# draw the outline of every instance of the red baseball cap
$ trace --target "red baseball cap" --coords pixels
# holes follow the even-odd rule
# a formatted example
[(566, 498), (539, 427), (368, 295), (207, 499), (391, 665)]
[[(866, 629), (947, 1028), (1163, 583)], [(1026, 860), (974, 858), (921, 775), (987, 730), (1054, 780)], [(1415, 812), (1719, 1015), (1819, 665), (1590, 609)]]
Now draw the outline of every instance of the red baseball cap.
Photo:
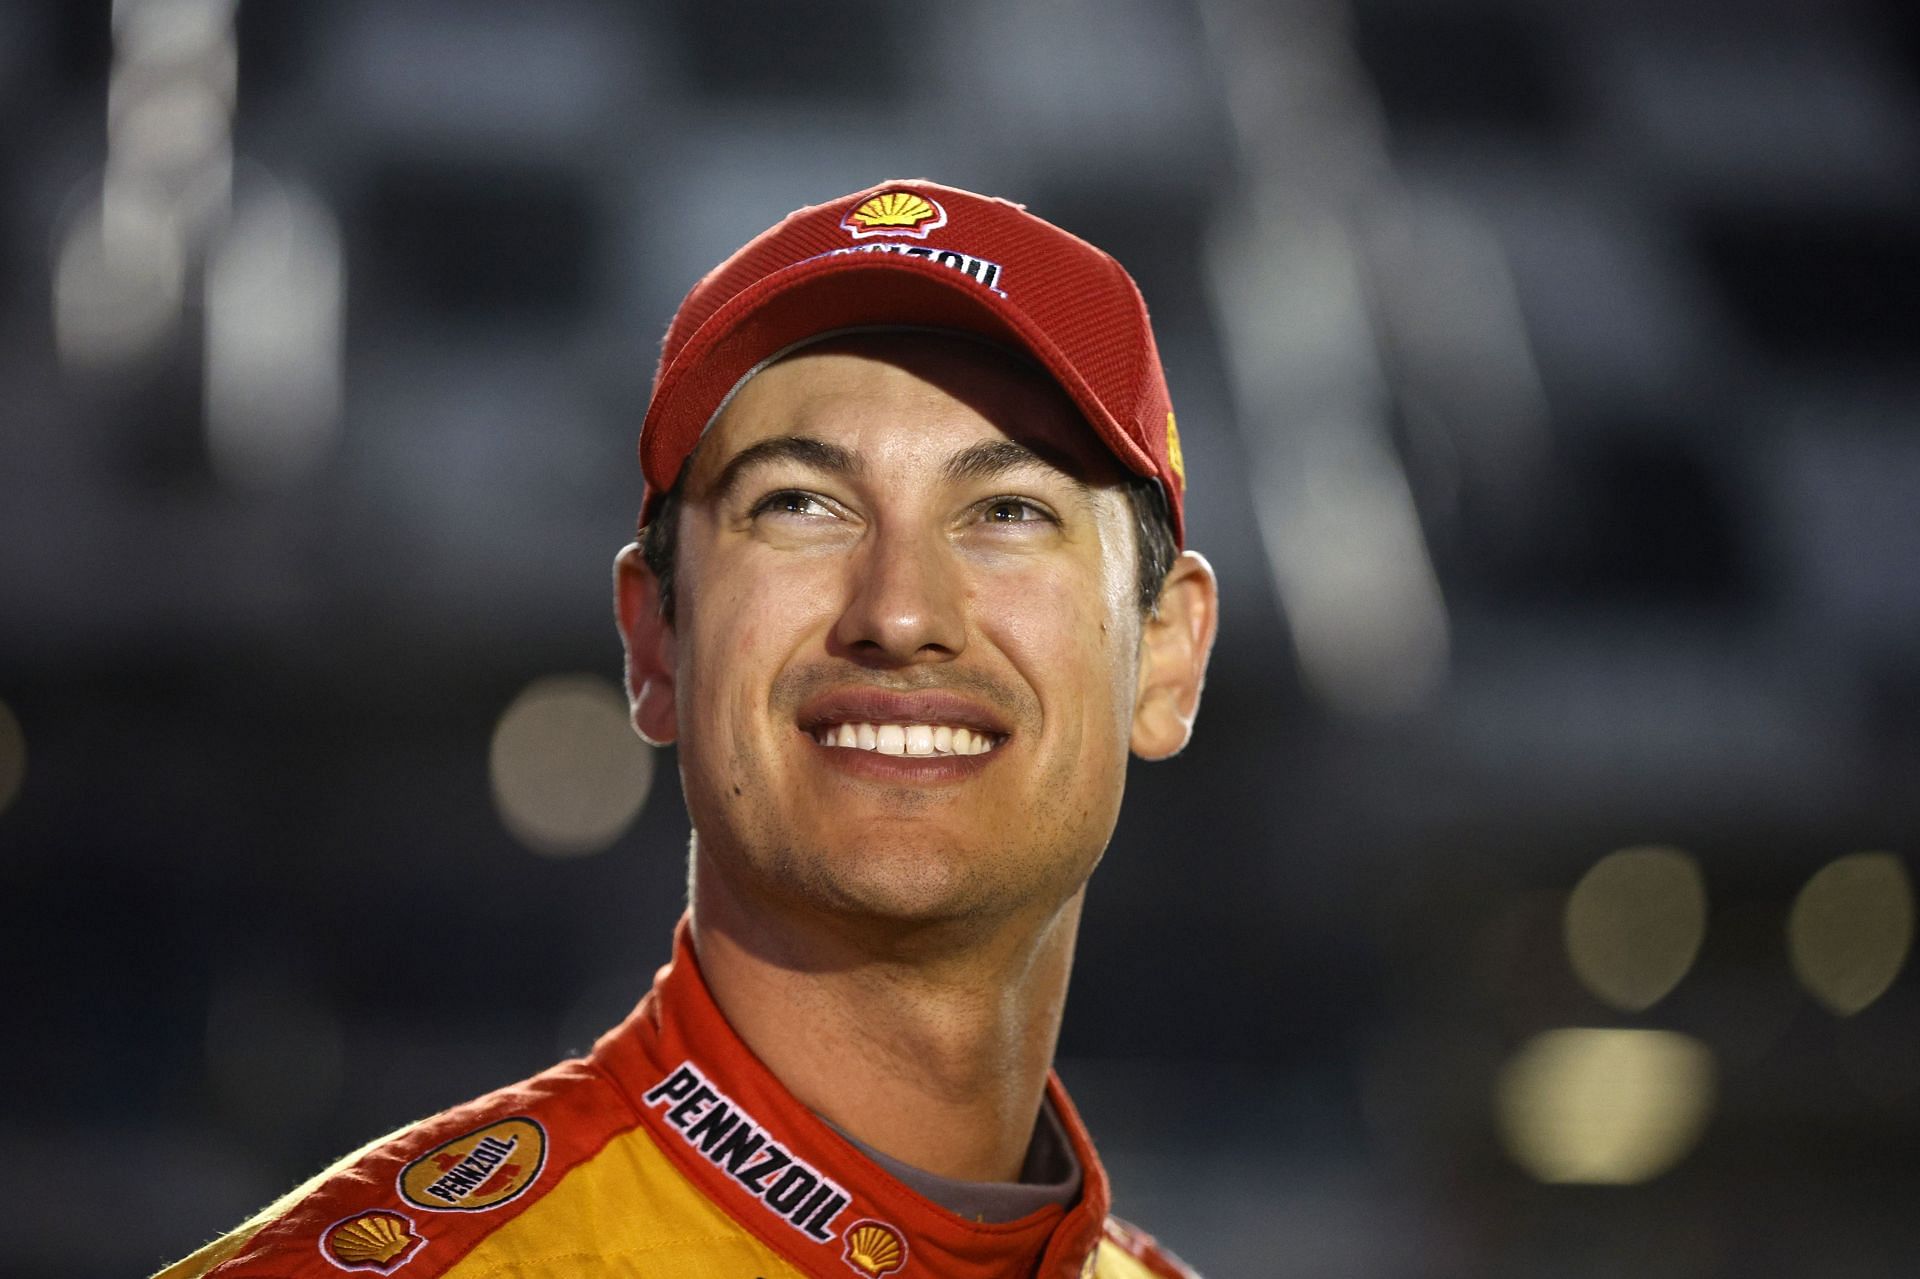
[(1184, 467), (1173, 411), (1144, 300), (1123, 267), (1102, 250), (1007, 201), (917, 179), (888, 182), (826, 203), (797, 210), (739, 250), (695, 285), (671, 320), (638, 446), (647, 489), (639, 523), (646, 525), (719, 409), (746, 378), (796, 346), (842, 331), (899, 325), (973, 334), (1030, 355), (1060, 384), (1113, 454), (1131, 471), (1157, 480), (1168, 502), (1177, 544), (1184, 546)]

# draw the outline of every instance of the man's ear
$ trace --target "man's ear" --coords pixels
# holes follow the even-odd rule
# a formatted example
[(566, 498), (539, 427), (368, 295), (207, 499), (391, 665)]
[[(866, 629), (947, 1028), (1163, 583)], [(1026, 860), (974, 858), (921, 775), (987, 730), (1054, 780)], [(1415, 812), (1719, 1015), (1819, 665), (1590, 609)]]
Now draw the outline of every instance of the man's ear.
[(625, 670), (631, 722), (639, 736), (651, 745), (665, 746), (677, 737), (677, 712), (675, 694), (675, 634), (671, 623), (660, 614), (660, 583), (635, 544), (629, 544), (618, 553), (614, 567), (616, 620), (625, 648)]
[(1146, 760), (1162, 760), (1183, 750), (1190, 737), (1217, 628), (1218, 592), (1216, 577), (1208, 562), (1196, 552), (1186, 550), (1178, 557), (1163, 584), (1156, 609), (1143, 623), (1139, 672), (1130, 746), (1135, 754)]

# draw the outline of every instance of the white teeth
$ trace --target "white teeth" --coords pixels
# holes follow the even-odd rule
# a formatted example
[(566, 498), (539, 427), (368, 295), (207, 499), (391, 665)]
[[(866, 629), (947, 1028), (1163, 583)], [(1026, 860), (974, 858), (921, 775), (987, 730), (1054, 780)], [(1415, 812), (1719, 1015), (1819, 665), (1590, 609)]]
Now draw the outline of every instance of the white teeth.
[(866, 750), (896, 756), (974, 755), (987, 753), (997, 745), (998, 739), (992, 735), (963, 728), (944, 725), (914, 724), (909, 725), (858, 723), (825, 726), (814, 733), (815, 739), (823, 746)]

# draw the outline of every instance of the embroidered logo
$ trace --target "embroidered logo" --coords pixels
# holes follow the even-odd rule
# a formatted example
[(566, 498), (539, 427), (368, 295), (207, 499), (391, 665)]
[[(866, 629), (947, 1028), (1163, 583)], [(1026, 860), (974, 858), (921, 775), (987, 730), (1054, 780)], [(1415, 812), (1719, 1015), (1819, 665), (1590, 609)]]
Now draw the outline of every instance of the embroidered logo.
[(683, 1063), (643, 1096), (646, 1104), (662, 1111), (665, 1122), (687, 1143), (788, 1225), (821, 1242), (837, 1238), (832, 1222), (850, 1203), (850, 1194), (830, 1179), (798, 1158), (772, 1138), (763, 1127), (714, 1086), (690, 1063)]
[(904, 236), (923, 239), (933, 230), (946, 224), (946, 212), (937, 202), (912, 191), (892, 190), (870, 197), (851, 210), (842, 220), (841, 226), (857, 239), (879, 236)]
[(354, 1215), (334, 1224), (322, 1236), (320, 1248), (322, 1255), (336, 1267), (347, 1270), (370, 1270), (386, 1274), (406, 1263), (426, 1241), (413, 1231), (413, 1223), (403, 1214), (386, 1210), (375, 1210)]
[(857, 1272), (874, 1279), (901, 1269), (907, 1261), (907, 1245), (900, 1233), (890, 1225), (872, 1220), (862, 1220), (849, 1227), (846, 1233), (845, 1261)]
[(1166, 423), (1166, 435), (1169, 463), (1183, 493), (1186, 486), (1186, 479), (1183, 454), (1173, 411), (1169, 410)]
[(516, 1116), (480, 1128), (449, 1140), (403, 1167), (396, 1182), (399, 1193), (409, 1204), (432, 1211), (485, 1211), (514, 1199), (531, 1185), (544, 1167), (547, 1143), (545, 1130), (536, 1120)]
[(925, 260), (959, 271), (1000, 296), (1007, 296), (999, 284), (1003, 269), (1001, 264), (954, 250), (926, 246), (895, 243), (874, 243), (831, 250), (819, 256), (830, 257), (861, 253), (881, 253)]

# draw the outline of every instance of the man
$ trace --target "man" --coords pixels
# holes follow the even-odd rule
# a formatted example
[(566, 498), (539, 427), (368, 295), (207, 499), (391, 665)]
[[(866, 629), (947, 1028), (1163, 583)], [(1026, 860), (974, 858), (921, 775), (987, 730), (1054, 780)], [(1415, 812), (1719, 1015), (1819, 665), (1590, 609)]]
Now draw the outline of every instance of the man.
[(634, 726), (651, 743), (676, 742), (693, 832), (689, 912), (653, 992), (588, 1056), (379, 1140), (164, 1275), (453, 1275), (868, 1276), (1177, 1276), (1191, 1274), (1147, 1237), (1107, 1217), (1108, 1182), (1051, 1064), (1085, 885), (1116, 823), (1128, 752), (1157, 760), (1186, 744), (1217, 617), (1215, 578), (1199, 555), (1180, 551), (1184, 472), (1163, 376), (1139, 292), (1114, 260), (1017, 206), (917, 180), (891, 183), (792, 214), (698, 283), (672, 322), (639, 445), (647, 487), (640, 540), (617, 557), (616, 598)]

